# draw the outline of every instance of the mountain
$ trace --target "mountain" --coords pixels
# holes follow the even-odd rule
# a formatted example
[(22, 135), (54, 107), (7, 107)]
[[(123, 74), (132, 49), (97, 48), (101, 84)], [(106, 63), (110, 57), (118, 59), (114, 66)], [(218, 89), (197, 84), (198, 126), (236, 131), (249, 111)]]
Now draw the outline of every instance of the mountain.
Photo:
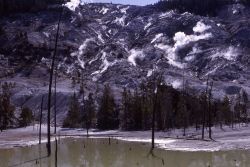
[(47, 5), (58, 4), (62, 3), (62, 1), (60, 0), (24, 0), (0, 0), (0, 16), (3, 15), (7, 15), (11, 13), (22, 12), (33, 12), (45, 9), (49, 6)]
[[(187, 82), (188, 86), (192, 87), (199, 91), (204, 91), (206, 84), (206, 80), (208, 76), (214, 81), (214, 89), (213, 94), (215, 98), (222, 98), (225, 94), (234, 95), (243, 89), (250, 93), (249, 81), (250, 75), (250, 22), (249, 18), (250, 12), (250, 7), (238, 3), (225, 5), (217, 12), (216, 16), (204, 16), (187, 12), (182, 12), (175, 10), (162, 11), (156, 5), (151, 5), (142, 7), (136, 6), (96, 3), (90, 4), (76, 4), (68, 3), (64, 9), (62, 22), (60, 28), (60, 34), (57, 59), (56, 61), (59, 75), (58, 84), (58, 105), (60, 113), (57, 118), (62, 119), (67, 109), (67, 102), (71, 93), (79, 91), (80, 78), (83, 78), (87, 91), (98, 91), (106, 83), (110, 84), (117, 94), (124, 87), (133, 89), (148, 78), (152, 77), (156, 73), (161, 73), (167, 83), (181, 89), (183, 77)], [(36, 12), (17, 13), (1, 17), (0, 22), (0, 47), (1, 81), (10, 81), (16, 83), (13, 100), (17, 106), (27, 105), (35, 110), (39, 110), (41, 96), (47, 93), (49, 76), (48, 71), (54, 46), (55, 37), (60, 8), (57, 4)]]

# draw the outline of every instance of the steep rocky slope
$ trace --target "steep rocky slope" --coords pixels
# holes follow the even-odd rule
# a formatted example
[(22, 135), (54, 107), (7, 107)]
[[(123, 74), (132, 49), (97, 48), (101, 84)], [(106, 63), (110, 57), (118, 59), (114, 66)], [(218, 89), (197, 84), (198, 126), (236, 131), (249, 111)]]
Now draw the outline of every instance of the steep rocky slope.
[[(111, 4), (91, 4), (76, 6), (68, 4), (64, 10), (60, 33), (59, 48), (57, 62), (60, 79), (58, 84), (60, 113), (57, 117), (62, 118), (67, 109), (67, 100), (70, 94), (79, 89), (79, 84), (72, 85), (71, 77), (78, 77), (82, 74), (88, 90), (95, 91), (105, 83), (109, 83), (118, 92), (123, 87), (133, 88), (157, 72), (162, 73), (167, 83), (171, 84), (177, 88), (181, 87), (183, 75), (190, 86), (202, 91), (205, 87), (205, 82), (208, 75), (215, 81), (214, 97), (221, 97), (225, 94), (233, 95), (242, 88), (250, 93), (249, 81), (250, 75), (250, 22), (248, 18), (250, 14), (250, 8), (240, 4), (228, 5), (222, 8), (216, 17), (206, 17), (189, 13), (181, 13), (171, 10), (163, 13), (154, 6), (147, 6), (143, 7)], [(56, 29), (60, 10), (58, 6), (52, 6), (46, 10), (35, 13), (24, 13), (14, 14), (0, 19), (0, 60), (2, 69), (0, 73), (1, 81), (12, 81), (17, 83), (15, 90), (14, 100), (17, 105), (28, 105), (34, 108), (39, 108), (41, 96), (47, 92), (48, 70), (54, 45)]]

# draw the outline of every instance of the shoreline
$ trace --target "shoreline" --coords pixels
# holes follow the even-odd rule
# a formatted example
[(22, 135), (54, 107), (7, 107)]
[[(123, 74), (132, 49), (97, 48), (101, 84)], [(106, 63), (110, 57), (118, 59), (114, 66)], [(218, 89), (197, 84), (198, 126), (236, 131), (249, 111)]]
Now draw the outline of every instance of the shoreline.
[[(250, 150), (250, 130), (248, 126), (244, 127), (232, 129), (225, 126), (226, 127), (222, 130), (213, 126), (213, 134), (214, 140), (199, 140), (200, 136), (199, 131), (196, 131), (192, 128), (187, 129), (188, 136), (182, 137), (182, 129), (176, 129), (169, 132), (155, 132), (155, 144), (156, 148), (163, 149), (169, 151), (185, 151), (194, 152), (198, 151), (213, 152), (219, 151), (242, 150)], [(24, 128), (10, 129), (4, 131), (0, 133), (0, 149), (9, 149), (17, 147), (26, 147), (39, 144), (38, 133), (38, 128), (35, 128), (39, 125), (35, 125)], [(151, 131), (124, 131), (116, 130), (102, 131), (98, 131), (92, 128), (89, 132), (89, 138), (109, 138), (123, 141), (132, 142), (151, 143)], [(57, 137), (61, 139), (66, 138), (86, 138), (86, 130), (82, 129), (66, 129), (58, 127)], [(41, 143), (47, 143), (46, 132), (47, 126), (43, 125), (42, 128), (42, 138)], [(51, 139), (52, 143), (55, 139), (55, 135), (51, 134)]]

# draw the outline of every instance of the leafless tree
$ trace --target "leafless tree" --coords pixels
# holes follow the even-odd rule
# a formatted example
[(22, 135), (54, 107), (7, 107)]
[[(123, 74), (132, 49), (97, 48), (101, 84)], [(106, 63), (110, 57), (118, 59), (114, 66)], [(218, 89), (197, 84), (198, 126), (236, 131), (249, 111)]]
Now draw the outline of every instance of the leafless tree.
[(48, 111), (47, 115), (48, 113), (47, 120), (47, 144), (48, 156), (52, 155), (51, 154), (51, 150), (50, 127), (50, 121), (51, 105), (52, 88), (53, 76), (54, 72), (55, 60), (57, 52), (59, 33), (61, 20), (62, 20), (62, 16), (64, 7), (62, 5), (62, 9), (61, 9), (59, 18), (57, 28), (55, 43), (54, 51), (52, 59), (51, 67), (50, 72), (49, 88), (48, 97)]

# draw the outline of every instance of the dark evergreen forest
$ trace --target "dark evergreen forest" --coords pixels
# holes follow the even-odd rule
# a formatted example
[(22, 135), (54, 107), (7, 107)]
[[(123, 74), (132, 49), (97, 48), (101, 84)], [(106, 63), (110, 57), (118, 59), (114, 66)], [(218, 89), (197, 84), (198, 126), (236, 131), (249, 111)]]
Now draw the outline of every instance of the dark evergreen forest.
[(64, 1), (60, 0), (0, 0), (0, 16), (3, 15), (10, 14), (8, 13), (25, 12), (34, 12), (43, 9), (47, 8), (47, 5), (52, 4), (61, 3)]
[(155, 7), (158, 9), (162, 11), (173, 10), (177, 10), (181, 12), (190, 12), (195, 14), (207, 16), (207, 15), (212, 16), (216, 16), (217, 13), (223, 6), (236, 3), (241, 3), (245, 5), (250, 5), (250, 1), (248, 0), (237, 0), (239, 1), (231, 0), (160, 0), (159, 2), (155, 4)]
[[(247, 114), (248, 94), (242, 89), (234, 100), (227, 96), (221, 99), (215, 99), (212, 94), (213, 82), (209, 81), (207, 83), (206, 89), (199, 92), (191, 88), (185, 83), (182, 89), (176, 89), (166, 83), (160, 79), (151, 79), (140, 84), (140, 86), (132, 90), (125, 88), (119, 97), (114, 97), (114, 93), (109, 85), (105, 85), (101, 97), (97, 97), (92, 92), (89, 97), (82, 100), (83, 108), (78, 101), (75, 94), (74, 94), (70, 103), (69, 111), (64, 123), (64, 127), (77, 127), (90, 128), (97, 128), (101, 130), (118, 129), (130, 131), (139, 130), (150, 130), (152, 126), (152, 116), (155, 111), (155, 128), (159, 131), (164, 131), (179, 128), (177, 129), (183, 128), (185, 134), (185, 129), (189, 127), (194, 127), (198, 130), (214, 126), (220, 126), (221, 128), (226, 125), (234, 127), (236, 123), (248, 122)], [(122, 99), (117, 101), (116, 99)]]

